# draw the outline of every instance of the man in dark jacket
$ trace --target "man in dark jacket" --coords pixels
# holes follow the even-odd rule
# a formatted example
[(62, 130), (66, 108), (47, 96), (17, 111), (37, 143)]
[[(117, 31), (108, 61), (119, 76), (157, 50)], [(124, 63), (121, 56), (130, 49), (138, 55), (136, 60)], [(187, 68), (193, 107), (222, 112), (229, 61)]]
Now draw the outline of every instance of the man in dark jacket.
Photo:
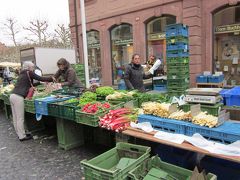
[(144, 72), (143, 68), (140, 63), (140, 56), (138, 54), (134, 54), (132, 57), (132, 59), (131, 63), (127, 65), (125, 69), (124, 78), (127, 89), (131, 90), (136, 89), (140, 91), (145, 91), (144, 85), (143, 83), (143, 79), (146, 79), (151, 77), (151, 75), (146, 75)]

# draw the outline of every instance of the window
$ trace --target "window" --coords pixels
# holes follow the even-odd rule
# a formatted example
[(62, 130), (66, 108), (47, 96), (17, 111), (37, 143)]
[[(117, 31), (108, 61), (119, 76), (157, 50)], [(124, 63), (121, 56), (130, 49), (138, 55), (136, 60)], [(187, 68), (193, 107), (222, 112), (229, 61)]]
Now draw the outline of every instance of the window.
[(240, 85), (240, 75), (239, 77), (240, 71), (240, 5), (236, 6), (227, 7), (217, 12), (213, 15), (213, 19), (214, 43), (213, 41), (214, 46), (213, 53), (214, 51), (213, 64), (213, 72), (221, 71), (224, 75), (226, 84), (231, 85)]
[(147, 56), (154, 55), (158, 58), (162, 58), (165, 62), (166, 52), (166, 46), (165, 33), (165, 29), (166, 25), (176, 23), (176, 19), (175, 16), (162, 16), (164, 17), (159, 17), (155, 18), (146, 24), (147, 32)]
[(131, 57), (133, 53), (133, 39), (132, 26), (128, 24), (122, 24), (120, 25), (119, 25), (110, 30), (111, 42), (111, 46), (112, 50), (111, 54), (112, 60), (112, 68), (113, 84), (117, 84), (120, 79), (122, 78), (123, 72), (123, 67), (131, 61)]
[(88, 52), (88, 58), (89, 72), (89, 76), (90, 82), (96, 83), (94, 82), (100, 82), (101, 80), (101, 56), (100, 45), (99, 32), (94, 30), (92, 31), (87, 32), (87, 36)]

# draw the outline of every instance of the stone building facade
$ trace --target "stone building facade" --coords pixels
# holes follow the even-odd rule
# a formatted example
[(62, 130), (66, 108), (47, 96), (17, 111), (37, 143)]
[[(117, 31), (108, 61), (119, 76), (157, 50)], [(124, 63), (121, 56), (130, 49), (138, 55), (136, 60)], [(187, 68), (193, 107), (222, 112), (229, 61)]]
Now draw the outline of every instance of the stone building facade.
[[(226, 65), (228, 59), (222, 62), (223, 57), (220, 53), (224, 50), (224, 46), (230, 46), (229, 42), (233, 44), (234, 39), (239, 39), (240, 26), (240, 0), (146, 0), (86, 0), (85, 4), (88, 39), (88, 46), (90, 71), (90, 77), (100, 77), (103, 84), (108, 85), (114, 84), (121, 74), (121, 66), (129, 61), (132, 54), (137, 53), (141, 55), (142, 63), (146, 62), (147, 58), (150, 54), (154, 54), (166, 60), (166, 41), (164, 38), (164, 29), (167, 24), (176, 23), (186, 24), (189, 28), (190, 67), (190, 75), (191, 85), (194, 86), (196, 75), (200, 74), (204, 71), (221, 71), (228, 65), (228, 71), (224, 71), (227, 75), (231, 75), (232, 68), (235, 68), (235, 73), (240, 72), (240, 67), (234, 66), (230, 63)], [(80, 59), (83, 59), (82, 51), (81, 17), (79, 0), (69, 0), (70, 24), (73, 42), (80, 55)], [(228, 56), (231, 61), (235, 58), (235, 64), (239, 59), (237, 51), (232, 56)], [(239, 43), (236, 48), (240, 51)], [(226, 31), (227, 28), (233, 30)], [(232, 41), (227, 39), (231, 37)]]

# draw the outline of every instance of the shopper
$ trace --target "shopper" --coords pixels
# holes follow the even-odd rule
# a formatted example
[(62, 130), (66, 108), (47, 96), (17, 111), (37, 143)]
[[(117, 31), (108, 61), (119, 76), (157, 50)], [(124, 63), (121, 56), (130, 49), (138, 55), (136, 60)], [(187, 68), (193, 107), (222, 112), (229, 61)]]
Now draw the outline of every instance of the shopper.
[(148, 61), (146, 63), (147, 67), (150, 69), (154, 64), (156, 60), (156, 57), (154, 55), (150, 55)]
[(62, 86), (65, 86), (77, 88), (84, 88), (84, 86), (83, 86), (78, 78), (76, 73), (74, 69), (70, 67), (70, 63), (64, 58), (60, 58), (57, 63), (57, 65), (59, 69), (54, 76), (54, 80), (57, 82), (61, 83)]
[(151, 78), (151, 75), (146, 75), (144, 72), (143, 68), (140, 63), (140, 56), (138, 54), (134, 54), (132, 57), (132, 59), (131, 63), (127, 65), (125, 69), (124, 78), (127, 89), (131, 90), (136, 89), (140, 91), (145, 91), (144, 85), (143, 83), (143, 79)]
[(11, 72), (10, 71), (9, 67), (6, 67), (4, 70), (3, 74), (4, 82), (8, 84), (12, 84), (11, 83), (13, 79), (13, 76)]
[(35, 65), (31, 62), (27, 61), (28, 62), (24, 62), (18, 78), (14, 88), (10, 96), (10, 102), (12, 111), (13, 119), (13, 124), (16, 132), (20, 141), (22, 141), (27, 140), (32, 138), (31, 136), (27, 136), (25, 131), (24, 124), (24, 99), (27, 95), (29, 90), (32, 85), (34, 79), (37, 80), (41, 81), (52, 82), (54, 78), (50, 77), (41, 77), (37, 75), (34, 73), (34, 69)]

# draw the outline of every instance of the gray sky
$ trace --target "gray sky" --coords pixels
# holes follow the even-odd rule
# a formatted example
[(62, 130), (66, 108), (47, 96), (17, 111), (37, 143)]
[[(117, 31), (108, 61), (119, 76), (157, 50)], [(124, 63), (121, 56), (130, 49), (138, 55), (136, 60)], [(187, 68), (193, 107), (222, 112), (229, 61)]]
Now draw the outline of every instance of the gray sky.
[[(19, 25), (23, 25), (24, 26), (29, 24), (29, 21), (37, 19), (43, 20), (47, 20), (49, 22), (50, 28), (50, 29), (54, 29), (55, 28), (57, 24), (64, 24), (68, 25), (69, 23), (69, 13), (68, 0), (0, 0), (0, 27), (3, 28), (2, 24), (6, 19), (10, 17), (12, 18), (13, 17), (17, 20)], [(5, 45), (10, 45), (10, 42), (6, 36), (3, 31), (0, 31), (0, 42), (7, 44)], [(20, 40), (23, 35), (24, 34), (18, 36), (19, 40)]]

